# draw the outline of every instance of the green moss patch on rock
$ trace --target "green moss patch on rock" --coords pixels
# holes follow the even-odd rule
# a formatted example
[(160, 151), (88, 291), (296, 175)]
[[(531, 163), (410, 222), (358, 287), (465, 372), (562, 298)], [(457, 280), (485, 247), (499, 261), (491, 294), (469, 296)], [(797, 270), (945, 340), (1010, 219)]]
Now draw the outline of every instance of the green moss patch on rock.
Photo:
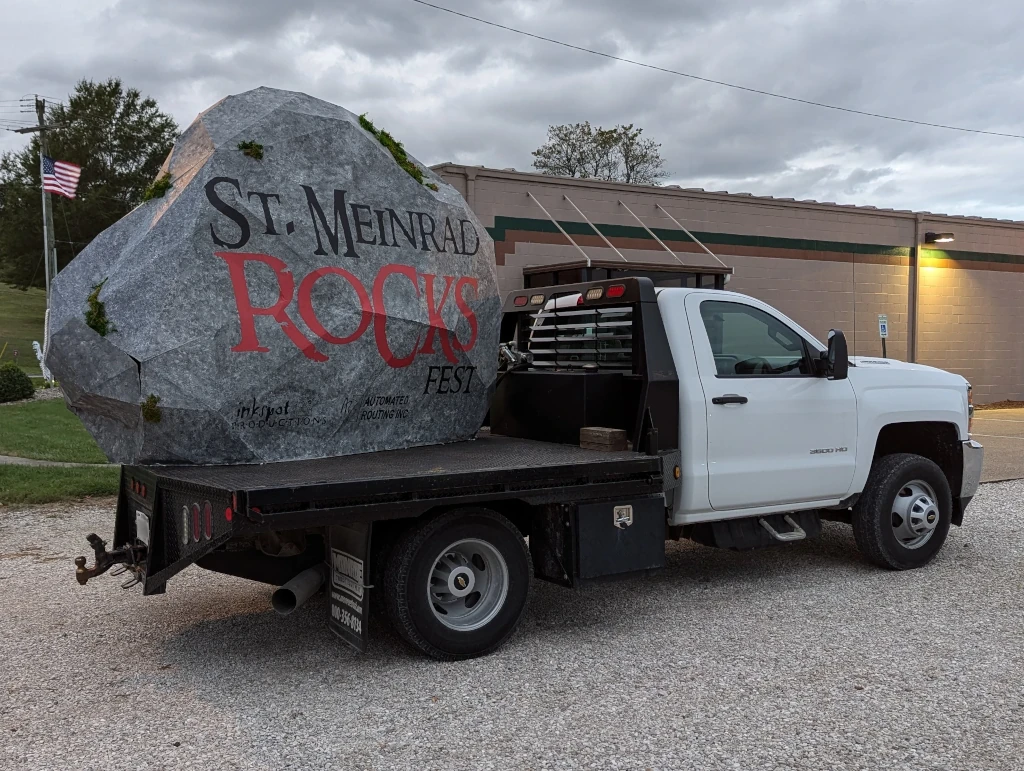
[(116, 331), (107, 317), (105, 310), (105, 304), (99, 298), (100, 293), (107, 280), (105, 279), (98, 284), (92, 287), (92, 291), (87, 298), (87, 308), (85, 312), (85, 324), (95, 331), (101, 336), (104, 337), (110, 332)]
[(409, 159), (402, 143), (395, 139), (386, 131), (376, 128), (364, 113), (358, 117), (361, 127), (376, 137), (381, 144), (390, 152), (400, 167), (408, 173), (419, 183), (425, 184), (422, 171), (418, 166)]
[(170, 173), (165, 173), (150, 184), (143, 193), (142, 198), (144, 202), (158, 198), (162, 198), (172, 186), (171, 177)]
[(262, 144), (250, 140), (248, 141), (239, 142), (237, 146), (240, 151), (247, 156), (256, 160), (263, 160), (264, 148)]
[(161, 400), (158, 396), (150, 393), (141, 405), (142, 416), (145, 421), (151, 423), (157, 423), (161, 422), (162, 414), (158, 405)]

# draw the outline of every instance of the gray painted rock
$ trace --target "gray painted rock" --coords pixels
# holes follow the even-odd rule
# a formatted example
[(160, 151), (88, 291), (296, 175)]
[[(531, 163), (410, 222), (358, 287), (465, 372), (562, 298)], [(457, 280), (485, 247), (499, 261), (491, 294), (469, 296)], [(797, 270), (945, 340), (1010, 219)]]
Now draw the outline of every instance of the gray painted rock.
[[(54, 284), (47, 363), (63, 387), (68, 402), (112, 461), (127, 463), (241, 463), (313, 458), (452, 441), (471, 437), (482, 423), (495, 375), (500, 310), (492, 240), (456, 190), (420, 164), (424, 185), (400, 167), (389, 151), (346, 109), (297, 93), (261, 88), (225, 99), (201, 114), (179, 139), (163, 167), (173, 184), (164, 197), (145, 203), (96, 238), (57, 278)], [(263, 145), (262, 161), (245, 155), (237, 145), (251, 141)], [(104, 337), (97, 332), (98, 299), (108, 326)]]

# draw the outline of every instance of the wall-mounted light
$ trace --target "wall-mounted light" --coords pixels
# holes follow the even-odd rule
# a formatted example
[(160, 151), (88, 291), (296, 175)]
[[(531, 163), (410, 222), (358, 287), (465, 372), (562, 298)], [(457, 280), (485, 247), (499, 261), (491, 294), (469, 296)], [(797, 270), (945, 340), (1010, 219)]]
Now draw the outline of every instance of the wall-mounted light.
[(955, 237), (953, 233), (949, 232), (942, 232), (938, 233), (934, 232), (927, 232), (925, 235), (925, 243), (929, 244), (936, 243), (949, 243), (955, 241)]

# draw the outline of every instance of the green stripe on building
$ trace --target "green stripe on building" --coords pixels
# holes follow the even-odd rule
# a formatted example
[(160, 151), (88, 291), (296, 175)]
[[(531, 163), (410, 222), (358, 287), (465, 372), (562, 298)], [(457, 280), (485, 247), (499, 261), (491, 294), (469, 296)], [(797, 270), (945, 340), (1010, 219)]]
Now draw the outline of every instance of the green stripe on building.
[[(912, 247), (820, 240), (692, 231), (701, 242), (711, 245), (756, 247), (899, 257), (909, 257), (912, 253)], [(558, 228), (550, 220), (497, 215), (494, 226), (486, 229), (497, 243), (504, 241), (508, 230), (516, 231), (558, 234)], [(967, 251), (926, 249), (922, 250), (922, 257), (972, 262), (986, 262), (1012, 264), (1024, 264), (1024, 256), (1020, 255)], [(627, 238), (654, 241), (651, 235), (642, 227), (594, 223), (598, 230), (608, 238)], [(650, 228), (664, 242), (692, 243), (692, 239), (682, 230), (657, 228)], [(574, 221), (559, 221), (559, 225), (571, 236), (593, 236), (594, 232), (587, 223)]]
[[(904, 247), (806, 239), (786, 238), (691, 231), (702, 243), (729, 246), (753, 246), (769, 248), (841, 252), (903, 257), (910, 257), (910, 247)], [(497, 215), (493, 227), (486, 228), (496, 242), (504, 241), (508, 230), (547, 233), (559, 233), (553, 221), (539, 219), (511, 217)], [(599, 231), (608, 238), (628, 238), (655, 241), (643, 227), (594, 223)], [(662, 241), (692, 243), (692, 239), (682, 230), (657, 228), (650, 228)], [(588, 236), (595, 234), (587, 223), (561, 220), (559, 224), (570, 235)]]

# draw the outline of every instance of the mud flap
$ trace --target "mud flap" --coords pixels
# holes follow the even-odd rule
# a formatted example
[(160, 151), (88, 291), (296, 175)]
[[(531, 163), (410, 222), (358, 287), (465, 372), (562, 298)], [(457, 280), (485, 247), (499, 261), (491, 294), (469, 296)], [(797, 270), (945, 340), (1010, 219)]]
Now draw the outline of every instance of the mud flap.
[(355, 523), (347, 526), (334, 526), (329, 529), (329, 627), (340, 638), (360, 652), (365, 652), (367, 648), (368, 630), (369, 586), (366, 579), (370, 574), (369, 556), (372, 527), (370, 523)]

